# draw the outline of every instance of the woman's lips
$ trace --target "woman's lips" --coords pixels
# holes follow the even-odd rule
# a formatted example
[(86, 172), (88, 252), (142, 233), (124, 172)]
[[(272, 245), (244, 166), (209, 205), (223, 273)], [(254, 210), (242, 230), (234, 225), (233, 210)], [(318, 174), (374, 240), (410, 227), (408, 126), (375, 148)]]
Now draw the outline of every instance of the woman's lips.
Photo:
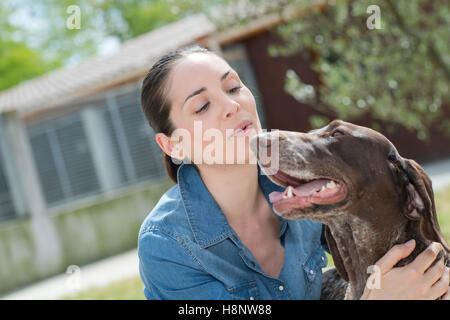
[(253, 127), (252, 124), (250, 124), (246, 125), (243, 129), (239, 129), (235, 130), (233, 136), (242, 136), (248, 134)]
[[(228, 139), (237, 136), (242, 136), (246, 135), (253, 129), (254, 129), (252, 121), (248, 120), (244, 120), (237, 126), (234, 129), (228, 137)], [(232, 130), (228, 129), (226, 131), (228, 132)]]

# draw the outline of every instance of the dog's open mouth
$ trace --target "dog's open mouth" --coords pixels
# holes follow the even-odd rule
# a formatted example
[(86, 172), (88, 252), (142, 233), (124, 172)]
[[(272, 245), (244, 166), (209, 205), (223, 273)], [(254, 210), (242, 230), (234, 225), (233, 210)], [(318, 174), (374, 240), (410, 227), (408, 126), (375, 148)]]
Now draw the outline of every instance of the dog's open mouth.
[(275, 209), (279, 212), (287, 212), (294, 208), (301, 209), (311, 207), (314, 205), (327, 205), (337, 203), (345, 199), (348, 192), (347, 186), (342, 180), (329, 177), (322, 177), (307, 181), (297, 179), (279, 170), (276, 174), (269, 176), (274, 182), (287, 188), (282, 192), (272, 192), (269, 196), (270, 201), (273, 203)]

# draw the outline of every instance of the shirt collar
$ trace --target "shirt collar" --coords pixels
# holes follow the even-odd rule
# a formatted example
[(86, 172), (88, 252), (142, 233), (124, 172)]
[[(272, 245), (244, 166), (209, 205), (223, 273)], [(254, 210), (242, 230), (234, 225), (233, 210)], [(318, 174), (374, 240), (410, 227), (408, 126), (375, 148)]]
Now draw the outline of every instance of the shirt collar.
[[(182, 163), (177, 172), (177, 178), (182, 199), (192, 231), (197, 242), (203, 249), (221, 241), (228, 237), (231, 237), (234, 233), (221, 209), (208, 190), (194, 165), (186, 163)], [(269, 200), (268, 195), (274, 191), (282, 191), (283, 187), (278, 186), (268, 179), (268, 177), (262, 173), (258, 164), (258, 182), (273, 211), (273, 207)], [(278, 216), (280, 220), (280, 238), (286, 230), (287, 223), (286, 220)]]

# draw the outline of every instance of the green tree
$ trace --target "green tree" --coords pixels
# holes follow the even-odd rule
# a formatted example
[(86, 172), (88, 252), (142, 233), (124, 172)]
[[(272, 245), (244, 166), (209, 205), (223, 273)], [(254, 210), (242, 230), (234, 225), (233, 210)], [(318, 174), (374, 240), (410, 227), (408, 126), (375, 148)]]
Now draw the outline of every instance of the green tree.
[[(283, 46), (271, 46), (269, 52), (274, 56), (284, 56), (300, 52), (313, 61), (312, 67), (321, 76), (321, 85), (313, 86), (303, 82), (300, 75), (291, 70), (287, 72), (285, 89), (299, 101), (306, 103), (331, 116), (351, 120), (366, 114), (387, 124), (399, 124), (416, 132), (419, 139), (426, 139), (429, 134), (429, 128), (433, 126), (450, 135), (450, 119), (446, 117), (443, 108), (449, 108), (450, 58), (449, 24), (450, 8), (446, 0), (427, 1), (423, 0), (361, 0), (357, 1), (329, 1), (325, 9), (321, 8), (279, 27), (277, 31), (284, 41)], [(370, 30), (366, 25), (369, 15), (367, 8), (374, 4), (379, 6), (381, 14), (381, 29)], [(328, 117), (316, 117), (310, 119), (312, 126), (320, 126), (329, 121)], [(304, 5), (306, 1), (297, 1)]]
[(25, 80), (41, 75), (54, 68), (62, 65), (62, 61), (54, 58), (46, 57), (39, 48), (33, 48), (27, 43), (23, 36), (23, 30), (11, 23), (9, 18), (13, 13), (13, 8), (10, 2), (0, 2), (0, 91), (13, 86)]
[(56, 60), (50, 62), (45, 60), (39, 51), (30, 48), (25, 43), (12, 41), (5, 41), (1, 40), (0, 43), (0, 91), (13, 86), (21, 82), (43, 74), (57, 67), (61, 66), (61, 62)]
[[(98, 52), (102, 44), (107, 39), (116, 39), (120, 42), (130, 39), (188, 15), (203, 10), (204, 6), (216, 2), (203, 0), (79, 0), (75, 2), (71, 0), (45, 0), (41, 1), (23, 0), (1, 0), (0, 5), (0, 27), (1, 31), (0, 40), (0, 90), (6, 89), (23, 81), (43, 74), (52, 69), (67, 65), (73, 65)], [(81, 24), (79, 29), (68, 29), (66, 23), (71, 13), (66, 11), (70, 5), (76, 5), (80, 8)]]
[[(40, 42), (40, 47), (45, 48), (47, 52), (61, 55), (65, 60), (69, 59), (78, 62), (96, 53), (103, 42), (107, 39), (117, 39), (118, 43), (133, 38), (169, 23), (180, 19), (187, 15), (201, 11), (207, 0), (79, 0), (75, 2), (71, 0), (47, 0), (38, 2), (32, 4), (39, 13), (44, 25), (44, 32), (30, 32), (28, 36)], [(65, 22), (70, 15), (67, 11), (68, 7), (75, 4), (80, 8), (81, 23), (79, 29), (68, 29)]]

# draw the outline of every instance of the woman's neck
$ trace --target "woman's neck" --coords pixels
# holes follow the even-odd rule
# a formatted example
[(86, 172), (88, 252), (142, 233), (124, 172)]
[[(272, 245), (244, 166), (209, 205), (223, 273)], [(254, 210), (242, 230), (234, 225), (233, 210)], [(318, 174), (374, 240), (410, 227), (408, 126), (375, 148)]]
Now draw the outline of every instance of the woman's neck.
[(243, 221), (257, 213), (260, 205), (261, 194), (258, 182), (258, 172), (256, 164), (247, 164), (239, 165), (236, 164), (232, 165), (213, 165), (215, 166), (201, 165), (197, 166), (203, 181), (215, 200), (219, 205), (230, 223)]

